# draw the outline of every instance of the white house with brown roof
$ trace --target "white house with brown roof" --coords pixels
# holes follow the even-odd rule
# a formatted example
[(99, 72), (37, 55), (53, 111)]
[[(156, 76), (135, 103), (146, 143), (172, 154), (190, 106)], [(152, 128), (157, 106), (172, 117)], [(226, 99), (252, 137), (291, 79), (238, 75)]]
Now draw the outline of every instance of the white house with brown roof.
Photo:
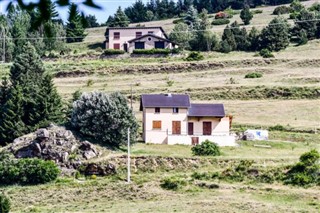
[(230, 126), (231, 124), (230, 117), (226, 116), (223, 104), (191, 104), (190, 101), (189, 95), (181, 94), (146, 94), (141, 96), (140, 109), (143, 113), (143, 138), (146, 143), (165, 144), (178, 144), (193, 145), (201, 143), (207, 139), (216, 143), (221, 146), (234, 146), (236, 145), (234, 136), (230, 136)]
[(172, 49), (173, 45), (165, 32), (162, 27), (107, 27), (105, 35), (106, 39), (105, 44), (106, 49), (116, 49), (123, 50), (127, 52), (131, 52), (135, 49), (151, 49), (155, 48), (160, 49)]

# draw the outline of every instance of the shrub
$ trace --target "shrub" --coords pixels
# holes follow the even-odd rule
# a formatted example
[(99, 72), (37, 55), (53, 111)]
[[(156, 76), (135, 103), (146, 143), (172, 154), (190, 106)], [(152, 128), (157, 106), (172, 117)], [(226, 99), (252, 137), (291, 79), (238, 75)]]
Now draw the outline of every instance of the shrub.
[(171, 53), (171, 50), (169, 49), (135, 49), (134, 51), (133, 49), (133, 54), (144, 54), (149, 55), (158, 54), (162, 54), (167, 55)]
[(173, 48), (171, 51), (171, 53), (176, 54), (180, 53), (182, 51), (178, 48)]
[(112, 49), (108, 49), (104, 51), (104, 54), (107, 55), (118, 55), (123, 54), (126, 52), (124, 50)]
[(177, 190), (187, 185), (187, 183), (184, 179), (176, 177), (172, 177), (170, 178), (166, 178), (162, 180), (161, 179), (161, 183), (160, 186), (165, 189), (170, 190)]
[(262, 14), (263, 12), (263, 10), (257, 10), (259, 9), (256, 10), (252, 10), (251, 13), (254, 14)]
[(245, 75), (245, 78), (261, 78), (263, 76), (262, 73), (254, 72), (250, 73), (249, 73)]
[(172, 24), (173, 22), (173, 24), (184, 23), (184, 19), (183, 18), (180, 18), (178, 19), (173, 20)]
[(86, 84), (87, 87), (89, 87), (93, 85), (94, 83), (95, 82), (91, 79), (89, 79)]
[(266, 49), (262, 49), (259, 53), (259, 55), (263, 57), (264, 58), (273, 58), (274, 56), (270, 50)]
[(315, 150), (310, 150), (312, 151), (303, 154), (300, 158), (300, 162), (299, 162), (293, 166), (292, 167), (285, 175), (284, 179), (284, 183), (287, 184), (302, 186), (308, 186), (313, 185), (315, 184), (320, 185), (320, 167), (319, 162), (320, 156), (319, 152)]
[(219, 156), (221, 154), (220, 149), (218, 145), (208, 140), (205, 140), (202, 144), (194, 146), (191, 150), (194, 155), (205, 156)]
[(299, 15), (299, 13), (297, 12), (292, 12), (294, 13), (290, 13), (289, 18), (290, 19), (296, 19)]
[(186, 59), (188, 61), (199, 61), (204, 59), (204, 56), (199, 52), (191, 52)]
[(287, 129), (283, 126), (278, 124), (274, 126), (268, 128), (269, 131), (284, 131)]
[(0, 183), (5, 184), (41, 184), (49, 182), (54, 180), (59, 176), (60, 171), (55, 163), (51, 161), (46, 161), (39, 159), (18, 159), (20, 160), (13, 159), (8, 160), (0, 162)]
[(232, 48), (229, 44), (227, 40), (224, 40), (220, 42), (220, 47), (219, 51), (223, 53), (228, 53), (232, 51)]
[(273, 14), (273, 15), (277, 15), (288, 14), (293, 11), (292, 10), (290, 7), (283, 5), (281, 6), (279, 6), (274, 9)]
[(119, 93), (106, 94), (101, 92), (93, 92), (89, 93), (83, 93), (79, 99), (73, 103), (73, 108), (71, 118), (71, 124), (75, 129), (85, 136), (99, 143), (113, 147), (118, 148), (122, 145), (127, 143), (127, 131), (129, 127), (130, 129), (131, 142), (134, 143), (136, 139), (138, 126), (136, 119), (128, 105), (125, 97)]
[(5, 195), (1, 194), (0, 195), (0, 213), (9, 213), (10, 211), (11, 204), (10, 201)]
[(214, 25), (225, 25), (230, 23), (230, 20), (228, 19), (215, 19), (217, 20), (213, 20), (211, 24)]

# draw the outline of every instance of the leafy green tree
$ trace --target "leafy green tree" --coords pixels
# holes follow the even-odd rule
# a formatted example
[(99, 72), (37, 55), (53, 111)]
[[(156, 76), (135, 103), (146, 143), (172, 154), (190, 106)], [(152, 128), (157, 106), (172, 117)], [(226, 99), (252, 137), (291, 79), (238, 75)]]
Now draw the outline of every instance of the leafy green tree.
[(294, 11), (292, 12), (296, 12), (298, 13), (304, 9), (305, 8), (301, 3), (299, 0), (293, 0), (291, 4), (290, 3), (290, 8)]
[(226, 41), (228, 40), (222, 40), (220, 43), (220, 50), (219, 48), (220, 52), (224, 53), (228, 53), (232, 51), (232, 49), (228, 42)]
[(189, 32), (189, 28), (187, 24), (183, 23), (177, 23), (174, 28), (170, 34), (170, 40), (177, 44), (178, 45), (180, 49), (189, 49), (190, 47), (189, 42), (192, 38), (193, 37), (192, 32)]
[(261, 38), (260, 47), (261, 49), (265, 48), (270, 50), (271, 51), (279, 51), (286, 48), (289, 45), (290, 41), (289, 37), (290, 39), (289, 29), (290, 29), (289, 25), (285, 19), (281, 17), (277, 17), (272, 20), (267, 27), (262, 30), (261, 34)]
[(245, 25), (249, 25), (252, 18), (253, 18), (253, 14), (250, 11), (250, 9), (247, 5), (242, 11), (241, 9), (240, 17)]
[(152, 21), (154, 19), (154, 15), (152, 11), (151, 10), (147, 10), (146, 15), (146, 20), (148, 21)]
[(107, 146), (118, 148), (122, 145), (126, 144), (127, 138), (127, 131), (129, 127), (130, 129), (131, 142), (135, 142), (137, 134), (138, 124), (131, 110), (128, 106), (126, 98), (119, 93), (113, 93), (109, 95), (101, 92), (93, 92), (89, 93), (84, 93), (78, 100), (73, 103), (73, 109), (71, 123), (73, 127), (85, 136), (94, 140)]
[(303, 28), (299, 33), (297, 37), (298, 39), (298, 45), (303, 45), (307, 43), (308, 42), (308, 38), (307, 33)]
[(10, 35), (11, 33), (12, 38), (16, 38), (12, 41), (14, 42), (13, 57), (14, 58), (16, 58), (23, 51), (23, 47), (26, 42), (27, 42), (28, 32), (30, 28), (30, 17), (28, 13), (24, 11), (21, 10), (18, 6), (16, 7), (12, 6), (10, 10), (8, 12), (8, 19), (11, 24)]
[(50, 51), (56, 50), (57, 51), (62, 50), (64, 47), (66, 33), (62, 24), (55, 22), (49, 21), (44, 24), (44, 38), (45, 50)]
[(194, 33), (193, 39), (190, 41), (190, 45), (192, 50), (203, 51), (211, 51), (218, 44), (217, 39), (215, 35), (209, 30), (211, 25), (209, 20), (208, 13), (206, 9), (203, 9), (201, 13), (199, 15), (199, 24), (197, 30), (200, 30), (195, 32)]
[(303, 9), (297, 16), (296, 19), (295, 26), (293, 30), (295, 34), (299, 35), (299, 33), (303, 30), (306, 32), (308, 40), (309, 39), (314, 39), (316, 38), (317, 30), (317, 26), (318, 22), (314, 20), (318, 19), (317, 18), (315, 12), (311, 12), (307, 10)]
[[(4, 15), (0, 15), (0, 28), (1, 32), (0, 49), (0, 60), (5, 60), (5, 62), (8, 62), (12, 60), (14, 48), (14, 44), (12, 39), (5, 39), (7, 38), (11, 38), (10, 27)], [(4, 49), (4, 44), (5, 46), (5, 52)], [(4, 43), (5, 41), (5, 45)]]
[(113, 18), (113, 20), (111, 24), (108, 26), (113, 27), (126, 27), (128, 26), (130, 22), (128, 18), (124, 12), (122, 10), (120, 6), (119, 6)]
[(77, 42), (82, 42), (83, 40), (86, 36), (84, 29), (82, 18), (75, 4), (71, 4), (69, 8), (69, 15), (68, 22), (66, 28), (67, 41), (68, 43)]

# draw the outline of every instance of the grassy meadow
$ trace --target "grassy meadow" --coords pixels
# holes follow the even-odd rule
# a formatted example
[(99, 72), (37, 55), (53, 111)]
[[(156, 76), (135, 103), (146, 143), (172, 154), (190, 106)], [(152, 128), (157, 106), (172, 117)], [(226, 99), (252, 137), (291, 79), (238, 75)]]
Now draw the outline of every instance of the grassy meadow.
[[(220, 180), (193, 180), (191, 176), (195, 172), (211, 172), (220, 171), (232, 165), (232, 161), (237, 162), (241, 159), (247, 159), (254, 160), (256, 168), (270, 168), (296, 163), (301, 154), (312, 149), (320, 149), (319, 135), (311, 134), (300, 134), (296, 142), (270, 141), (260, 142), (264, 144), (270, 144), (271, 148), (253, 147), (257, 142), (251, 142), (241, 141), (239, 147), (222, 147), (222, 156), (201, 158), (203, 162), (195, 167), (191, 166), (193, 161), (200, 157), (193, 157), (189, 146), (148, 145), (140, 143), (133, 145), (132, 149), (133, 163), (137, 157), (149, 158), (153, 156), (159, 159), (160, 155), (163, 159), (157, 170), (149, 171), (138, 170), (134, 167), (143, 165), (132, 164), (132, 180), (131, 184), (126, 184), (126, 170), (119, 170), (117, 175), (104, 177), (75, 179), (68, 177), (62, 177), (52, 183), (35, 186), (16, 186), (0, 187), (0, 191), (4, 191), (12, 200), (13, 207), (11, 212), (124, 212), (183, 212), (212, 212), (213, 208), (217, 212), (318, 212), (320, 207), (319, 187), (312, 187), (306, 188), (289, 186), (278, 183), (269, 184), (254, 182), (236, 182)], [(160, 185), (162, 180), (167, 177), (177, 177), (184, 178), (188, 181), (187, 185), (175, 191), (163, 189)], [(191, 162), (184, 167), (176, 168), (165, 160), (182, 158)], [(272, 132), (271, 138), (276, 137), (284, 140), (294, 137), (294, 133)], [(112, 158), (126, 153), (119, 151), (115, 153), (108, 152), (107, 158)], [(211, 185), (215, 187), (203, 187), (203, 184)]]

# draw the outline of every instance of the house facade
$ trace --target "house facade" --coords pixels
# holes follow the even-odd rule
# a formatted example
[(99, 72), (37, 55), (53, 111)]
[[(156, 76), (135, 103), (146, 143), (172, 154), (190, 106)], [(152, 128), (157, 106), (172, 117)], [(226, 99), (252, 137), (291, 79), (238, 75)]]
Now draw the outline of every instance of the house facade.
[(173, 45), (165, 32), (162, 27), (108, 27), (105, 34), (106, 38), (105, 45), (106, 49), (116, 49), (123, 50), (130, 53), (135, 49), (151, 49), (155, 48), (160, 49), (172, 49)]
[(199, 144), (208, 139), (209, 140), (214, 142), (221, 146), (234, 146), (236, 145), (234, 136), (230, 136), (230, 118), (226, 116), (223, 104), (192, 104), (188, 95), (182, 94), (147, 94), (141, 96), (140, 109), (143, 113), (143, 139), (146, 143), (163, 144), (177, 144), (194, 145)]

